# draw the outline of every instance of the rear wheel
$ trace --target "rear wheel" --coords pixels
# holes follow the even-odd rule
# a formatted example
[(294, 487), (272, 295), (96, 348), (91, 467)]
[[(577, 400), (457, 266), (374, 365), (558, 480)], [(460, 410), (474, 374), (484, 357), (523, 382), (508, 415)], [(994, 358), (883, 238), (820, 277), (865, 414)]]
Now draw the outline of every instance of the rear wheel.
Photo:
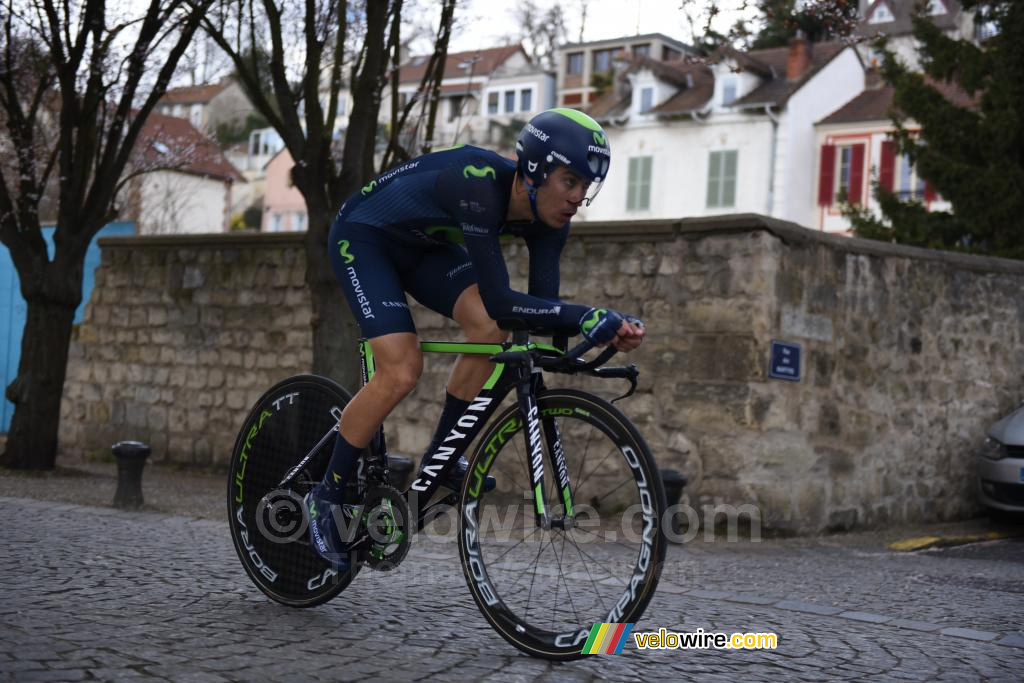
[[(339, 417), (351, 396), (330, 379), (312, 375), (298, 375), (282, 381), (266, 392), (252, 408), (236, 441), (231, 458), (227, 496), (230, 530), (235, 548), (246, 572), (259, 589), (274, 600), (293, 607), (309, 607), (328, 601), (344, 590), (358, 570), (358, 564), (341, 576), (311, 548), (307, 540), (308, 522), (302, 498), (322, 477), (330, 458)], [(319, 442), (320, 448), (286, 488), (278, 487), (281, 481)]]
[[(554, 473), (549, 456), (544, 460), (546, 509), (554, 519), (562, 519), (564, 528), (541, 529), (537, 525), (522, 418), (518, 406), (511, 407), (490, 424), (476, 447), (463, 487), (459, 542), (462, 565), (475, 601), (491, 625), (514, 646), (534, 656), (560, 660), (579, 658), (596, 622), (637, 622), (654, 592), (667, 549), (661, 525), (666, 504), (661, 479), (646, 443), (626, 417), (607, 402), (586, 393), (569, 390), (552, 390), (538, 396), (539, 417), (556, 425), (567, 467), (561, 475)], [(489, 473), (497, 478), (498, 488), (487, 493), (479, 483)], [(558, 482), (567, 477), (573, 490), (571, 502), (563, 499)], [(551, 452), (548, 429), (542, 429), (546, 455)]]

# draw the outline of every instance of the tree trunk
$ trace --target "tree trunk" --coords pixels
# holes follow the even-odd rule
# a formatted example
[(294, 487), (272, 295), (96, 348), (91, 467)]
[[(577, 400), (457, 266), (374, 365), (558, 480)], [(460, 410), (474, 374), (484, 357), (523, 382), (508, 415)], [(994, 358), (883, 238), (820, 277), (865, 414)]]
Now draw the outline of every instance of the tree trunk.
[(309, 215), (309, 228), (306, 238), (306, 281), (311, 293), (312, 308), (313, 372), (333, 379), (353, 393), (359, 389), (361, 379), (357, 344), (360, 334), (331, 268), (328, 252), (327, 235), (331, 221), (338, 207), (331, 209), (308, 207)]
[(58, 303), (33, 297), (28, 303), (17, 378), (7, 387), (6, 396), (15, 406), (5, 451), (0, 458), (0, 464), (13, 469), (49, 470), (54, 468), (57, 453), (59, 420), (74, 314), (77, 306), (62, 302)]

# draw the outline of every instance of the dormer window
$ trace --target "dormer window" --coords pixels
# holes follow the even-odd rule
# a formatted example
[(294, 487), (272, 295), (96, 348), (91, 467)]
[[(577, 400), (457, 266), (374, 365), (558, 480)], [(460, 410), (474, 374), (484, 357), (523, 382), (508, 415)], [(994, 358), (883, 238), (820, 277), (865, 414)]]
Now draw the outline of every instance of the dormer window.
[(722, 90), (722, 105), (727, 106), (731, 105), (733, 101), (737, 98), (738, 82), (735, 77), (728, 77), (723, 81)]
[(931, 16), (939, 16), (947, 13), (947, 9), (942, 0), (930, 0), (927, 10), (927, 14)]
[(654, 87), (646, 87), (641, 89), (640, 94), (640, 113), (643, 114), (649, 113), (653, 106), (654, 94)]
[(868, 19), (868, 24), (879, 24), (892, 22), (895, 18), (889, 6), (884, 2), (879, 2), (871, 13)]

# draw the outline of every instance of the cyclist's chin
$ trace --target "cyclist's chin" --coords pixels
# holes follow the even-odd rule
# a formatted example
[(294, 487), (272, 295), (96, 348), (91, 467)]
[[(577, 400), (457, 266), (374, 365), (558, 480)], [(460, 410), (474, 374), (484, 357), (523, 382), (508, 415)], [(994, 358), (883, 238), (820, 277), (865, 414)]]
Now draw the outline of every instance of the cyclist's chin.
[(556, 229), (560, 229), (568, 223), (569, 223), (574, 214), (558, 212), (556, 213), (541, 214), (542, 222), (549, 227)]

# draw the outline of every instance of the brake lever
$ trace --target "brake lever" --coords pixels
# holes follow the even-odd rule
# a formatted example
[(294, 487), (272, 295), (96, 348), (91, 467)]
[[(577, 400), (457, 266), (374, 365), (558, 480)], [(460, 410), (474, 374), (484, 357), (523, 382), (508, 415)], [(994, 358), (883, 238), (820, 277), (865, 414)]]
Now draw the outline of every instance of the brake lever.
[(589, 374), (604, 378), (620, 378), (627, 379), (630, 383), (630, 389), (624, 394), (612, 400), (612, 403), (631, 397), (637, 389), (639, 372), (635, 364), (631, 363), (627, 366), (610, 368), (599, 368), (591, 370)]

